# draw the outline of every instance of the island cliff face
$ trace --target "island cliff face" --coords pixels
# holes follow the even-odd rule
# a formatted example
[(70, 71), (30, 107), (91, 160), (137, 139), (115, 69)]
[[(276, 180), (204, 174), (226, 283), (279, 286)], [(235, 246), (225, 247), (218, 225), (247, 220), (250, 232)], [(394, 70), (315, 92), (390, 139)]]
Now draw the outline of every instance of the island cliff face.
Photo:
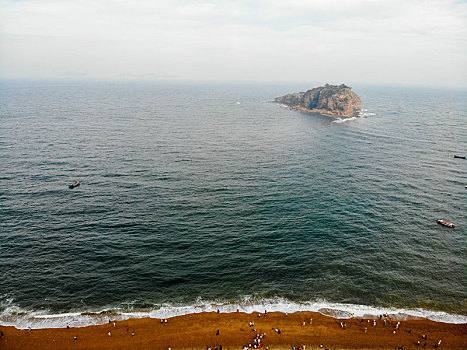
[(343, 117), (353, 117), (358, 116), (358, 112), (361, 107), (361, 101), (358, 95), (350, 90), (352, 89), (344, 84), (338, 85), (340, 86), (326, 84), (325, 86), (312, 89), (305, 92), (294, 93), (275, 98), (274, 102), (283, 104), (295, 109), (307, 112), (317, 113)]

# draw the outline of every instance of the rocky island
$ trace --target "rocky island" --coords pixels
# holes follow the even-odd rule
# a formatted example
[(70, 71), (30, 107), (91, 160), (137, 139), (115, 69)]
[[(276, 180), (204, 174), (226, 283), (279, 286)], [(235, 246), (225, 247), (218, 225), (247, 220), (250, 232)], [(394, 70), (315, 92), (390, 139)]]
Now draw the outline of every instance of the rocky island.
[(294, 93), (275, 98), (274, 102), (286, 105), (288, 107), (306, 112), (316, 113), (349, 118), (358, 116), (358, 112), (361, 107), (361, 100), (357, 94), (351, 91), (351, 87), (346, 86), (345, 84), (337, 85), (332, 85), (326, 84), (325, 86), (314, 88), (305, 92)]

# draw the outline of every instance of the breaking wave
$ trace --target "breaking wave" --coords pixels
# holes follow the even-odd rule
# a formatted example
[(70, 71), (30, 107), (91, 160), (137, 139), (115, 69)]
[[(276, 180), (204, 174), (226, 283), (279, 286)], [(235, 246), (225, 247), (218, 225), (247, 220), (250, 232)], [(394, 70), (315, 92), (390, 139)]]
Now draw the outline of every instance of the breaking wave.
[(356, 117), (352, 117), (350, 118), (344, 118), (342, 119), (340, 118), (333, 121), (335, 123), (342, 123), (350, 121), (355, 120), (358, 118)]
[(368, 111), (368, 109), (362, 109), (358, 112), (358, 116), (360, 117), (364, 117), (363, 118), (371, 116), (375, 116), (377, 114)]
[(231, 313), (239, 311), (244, 313), (269, 312), (277, 312), (290, 313), (307, 311), (308, 312), (318, 312), (336, 318), (375, 318), (382, 314), (388, 314), (392, 319), (403, 320), (419, 318), (426, 318), (434, 321), (446, 323), (467, 323), (467, 316), (423, 309), (403, 309), (374, 307), (365, 305), (330, 303), (325, 301), (303, 302), (293, 302), (283, 298), (261, 299), (250, 297), (246, 297), (238, 302), (227, 302), (205, 301), (198, 299), (194, 304), (164, 304), (150, 309), (128, 310), (117, 308), (100, 311), (92, 311), (51, 314), (46, 311), (27, 311), (13, 305), (6, 308), (0, 315), (0, 325), (7, 326), (14, 326), (19, 329), (26, 329), (30, 327), (34, 329), (45, 328), (64, 328), (68, 322), (72, 327), (83, 327), (91, 325), (98, 325), (107, 323), (111, 320), (119, 321), (136, 318), (168, 318), (196, 313), (209, 312)]
[(362, 109), (358, 111), (357, 116), (358, 117), (344, 118), (338, 118), (332, 122), (336, 123), (342, 123), (347, 122), (358, 119), (359, 118), (366, 118), (371, 116), (375, 116), (377, 114), (368, 111), (368, 109)]

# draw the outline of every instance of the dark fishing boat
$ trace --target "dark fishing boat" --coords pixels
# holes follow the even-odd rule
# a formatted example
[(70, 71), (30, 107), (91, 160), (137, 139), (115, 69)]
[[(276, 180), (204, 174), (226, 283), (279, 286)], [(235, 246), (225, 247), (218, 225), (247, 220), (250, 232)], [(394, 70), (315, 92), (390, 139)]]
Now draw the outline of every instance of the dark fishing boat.
[(462, 156), (454, 155), (454, 158), (465, 159), (467, 158), (466, 156)]
[(439, 224), (452, 228), (456, 227), (455, 226), (453, 223), (443, 220), (439, 219), (437, 220), (438, 224)]
[(68, 186), (70, 187), (68, 188), (72, 189), (79, 186), (80, 184), (80, 182), (78, 181), (76, 181), (74, 182)]

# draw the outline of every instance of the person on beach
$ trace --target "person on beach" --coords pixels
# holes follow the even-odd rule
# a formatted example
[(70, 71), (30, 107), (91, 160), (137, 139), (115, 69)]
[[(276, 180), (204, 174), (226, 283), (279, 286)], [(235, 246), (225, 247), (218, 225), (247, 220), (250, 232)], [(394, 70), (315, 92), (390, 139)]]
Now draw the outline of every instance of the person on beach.
[(135, 335), (134, 331), (133, 333), (132, 331), (131, 336), (134, 337)]
[(110, 338), (111, 336), (111, 332), (109, 330), (108, 335)]
[(165, 318), (164, 323), (167, 324), (168, 322), (167, 318), (166, 320)]
[(77, 342), (77, 336), (74, 336), (74, 342)]
[(70, 324), (68, 322), (66, 328), (69, 329), (70, 328)]
[(113, 322), (113, 326), (115, 329), (116, 325), (116, 322), (114, 320)]

